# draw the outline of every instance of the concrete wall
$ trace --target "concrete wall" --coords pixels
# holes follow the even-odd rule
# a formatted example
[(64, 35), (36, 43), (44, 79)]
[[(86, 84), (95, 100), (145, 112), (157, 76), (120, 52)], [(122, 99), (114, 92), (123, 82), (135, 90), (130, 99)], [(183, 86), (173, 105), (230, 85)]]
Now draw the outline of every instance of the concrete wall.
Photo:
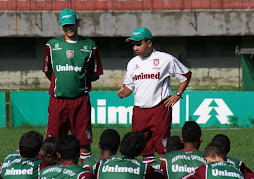
[[(178, 58), (184, 64), (193, 71), (193, 76), (190, 85), (231, 85), (238, 86), (241, 79), (241, 72), (239, 71), (240, 65), (240, 58), (234, 55), (234, 49), (236, 47), (231, 45), (231, 48), (227, 48), (228, 56), (224, 57), (213, 53), (217, 53), (216, 49), (208, 49), (207, 56), (203, 57), (191, 57), (187, 54), (193, 51), (192, 47), (186, 45), (187, 41), (186, 37), (154, 37), (154, 45), (155, 49), (168, 52)], [(27, 38), (18, 38), (15, 45), (9, 42), (10, 38), (0, 38), (4, 42), (4, 46), (8, 46), (9, 51), (6, 57), (0, 56), (0, 88), (31, 88), (36, 87), (49, 88), (49, 82), (42, 72), (43, 57), (45, 44), (49, 38), (34, 38), (35, 49), (35, 57), (25, 58), (22, 52), (16, 54), (16, 57), (8, 58), (9, 55), (14, 55), (12, 49), (19, 43), (27, 41)], [(121, 87), (127, 64), (130, 59), (134, 54), (130, 45), (124, 42), (125, 38), (119, 37), (115, 38), (98, 37), (94, 38), (97, 42), (101, 52), (104, 74), (99, 81), (94, 82), (94, 86), (116, 86)], [(240, 44), (249, 46), (253, 40), (253, 38), (247, 38), (239, 41)], [(187, 42), (192, 46), (197, 45), (191, 36), (189, 37), (191, 42)], [(207, 43), (216, 38), (215, 42), (220, 43), (216, 37), (207, 38)], [(25, 53), (31, 52), (33, 51), (28, 48)], [(172, 80), (173, 84), (178, 83), (173, 78)], [(3, 52), (5, 47), (0, 48)], [(223, 44), (219, 47), (225, 48)], [(236, 37), (237, 43), (239, 38)], [(21, 45), (26, 46), (26, 44), (19, 44)], [(202, 39), (207, 37), (199, 37)], [(232, 43), (236, 43), (233, 39)], [(201, 44), (203, 46), (208, 44)]]
[[(191, 81), (190, 86), (195, 85), (227, 85), (239, 87), (239, 80), (241, 80), (241, 76), (239, 72), (241, 73), (238, 68), (193, 68), (189, 69), (193, 72), (192, 80)], [(42, 71), (18, 71), (16, 72), (4, 71), (0, 73), (0, 85), (2, 89), (10, 88), (14, 89), (27, 88), (31, 88), (40, 87), (45, 89), (49, 88), (50, 83), (48, 79), (47, 79)], [(104, 73), (98, 81), (93, 82), (93, 86), (106, 87), (110, 86), (115, 87), (121, 87), (122, 85), (124, 76), (126, 72), (125, 70), (104, 70)], [(172, 78), (171, 84), (176, 86), (179, 82), (175, 78)]]
[[(154, 36), (212, 36), (216, 35), (221, 36), (226, 35), (230, 36), (241, 35), (254, 35), (254, 10), (199, 10), (192, 11), (184, 10), (177, 10), (175, 11), (111, 11), (78, 11), (79, 18), (81, 18), (80, 34), (87, 36), (108, 36), (112, 37), (129, 36), (134, 29), (141, 26), (145, 26), (149, 28)], [(59, 12), (55, 11), (2, 11), (0, 14), (0, 24), (5, 24), (0, 27), (0, 36), (13, 36), (44, 37), (57, 36), (62, 34), (58, 20)]]

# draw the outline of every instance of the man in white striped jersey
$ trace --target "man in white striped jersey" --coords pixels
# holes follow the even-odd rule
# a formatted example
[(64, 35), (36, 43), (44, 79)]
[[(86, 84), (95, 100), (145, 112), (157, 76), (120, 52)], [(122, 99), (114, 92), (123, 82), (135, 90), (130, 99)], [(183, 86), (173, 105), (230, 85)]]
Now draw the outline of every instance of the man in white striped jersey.
[[(152, 33), (146, 28), (142, 27), (137, 29), (132, 33), (131, 37), (126, 39), (126, 42), (131, 42), (136, 56), (130, 60), (127, 66), (127, 72), (125, 76), (123, 87), (116, 92), (120, 98), (128, 97), (133, 91), (135, 99), (132, 120), (132, 131), (143, 131), (148, 140), (145, 148), (141, 154), (144, 158), (143, 161), (147, 163), (155, 161), (154, 152), (156, 152), (162, 157), (164, 153), (164, 148), (162, 145), (162, 140), (169, 137), (172, 119), (172, 106), (180, 99), (182, 94), (188, 85), (191, 78), (191, 71), (187, 68), (179, 61), (171, 55), (163, 52), (156, 51), (152, 45)], [(176, 77), (180, 83), (176, 93), (171, 95), (170, 84), (170, 77)]]

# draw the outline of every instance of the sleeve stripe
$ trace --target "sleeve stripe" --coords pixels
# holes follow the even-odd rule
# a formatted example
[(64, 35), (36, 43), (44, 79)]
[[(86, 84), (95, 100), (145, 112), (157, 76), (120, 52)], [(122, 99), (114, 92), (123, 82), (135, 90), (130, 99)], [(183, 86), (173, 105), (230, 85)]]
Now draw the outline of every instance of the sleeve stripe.
[(192, 73), (190, 70), (189, 72), (185, 74), (181, 74), (184, 76), (189, 80), (190, 80)]

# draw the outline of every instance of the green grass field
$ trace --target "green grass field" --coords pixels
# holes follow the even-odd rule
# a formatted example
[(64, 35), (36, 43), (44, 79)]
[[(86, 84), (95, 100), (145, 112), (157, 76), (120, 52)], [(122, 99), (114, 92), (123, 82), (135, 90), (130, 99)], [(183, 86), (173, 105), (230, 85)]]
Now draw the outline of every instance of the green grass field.
[[(231, 150), (229, 156), (235, 157), (241, 160), (250, 168), (254, 171), (254, 153), (251, 146), (254, 146), (254, 142), (253, 138), (254, 134), (254, 128), (229, 128), (225, 129), (217, 128), (202, 128), (203, 142), (201, 145), (200, 150), (203, 151), (205, 147), (211, 140), (215, 135), (220, 133), (226, 135), (230, 138), (231, 142)], [(26, 131), (34, 130), (39, 132), (45, 136), (46, 128), (32, 128), (26, 127), (28, 128), (4, 128), (0, 129), (0, 134), (1, 138), (0, 143), (0, 162), (2, 163), (6, 154), (14, 150), (18, 147), (19, 140), (23, 133), (28, 132)], [(94, 155), (101, 155), (98, 147), (98, 143), (100, 135), (107, 127), (93, 127), (93, 137), (92, 150)], [(118, 127), (113, 128), (118, 131), (121, 137), (123, 137), (125, 133), (130, 132), (132, 128)], [(171, 134), (172, 135), (181, 135), (181, 130), (178, 128), (173, 128)]]

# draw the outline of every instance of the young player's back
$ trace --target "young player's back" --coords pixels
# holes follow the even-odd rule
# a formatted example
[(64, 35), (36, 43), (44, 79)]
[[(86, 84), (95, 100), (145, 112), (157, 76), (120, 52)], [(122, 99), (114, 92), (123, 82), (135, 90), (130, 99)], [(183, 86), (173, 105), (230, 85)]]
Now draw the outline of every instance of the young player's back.
[(240, 179), (244, 179), (244, 178), (241, 172), (233, 165), (225, 161), (221, 161), (219, 162), (214, 162), (207, 164), (209, 165), (204, 165), (198, 168), (196, 171), (189, 174), (183, 177), (182, 179), (226, 179), (224, 178), (231, 179), (236, 179), (236, 178)]
[(244, 178), (240, 171), (233, 165), (227, 162), (214, 162), (207, 165), (207, 169), (206, 176), (207, 174), (207, 179), (214, 178), (218, 179), (223, 178), (237, 178), (242, 179)]
[(7, 155), (2, 166), (2, 171), (1, 175), (3, 179), (12, 179), (16, 178), (25, 179), (32, 179), (37, 178), (38, 174), (38, 173), (40, 170), (40, 165), (42, 161), (41, 159), (35, 158), (31, 158), (21, 157), (19, 151), (20, 150), (16, 150)]
[(189, 151), (185, 150), (177, 150), (179, 151), (175, 151), (165, 154), (164, 158), (162, 159), (161, 168), (165, 175), (169, 178), (176, 179), (176, 178), (180, 178), (189, 173), (193, 171), (200, 166), (206, 164), (205, 160), (203, 157), (203, 152), (202, 152), (198, 150), (193, 150)]
[(240, 170), (242, 174), (248, 173), (252, 172), (251, 169), (246, 166), (243, 161), (240, 160), (236, 158), (228, 156), (227, 155), (230, 151), (231, 145), (230, 138), (227, 136), (223, 134), (218, 134), (211, 140), (214, 142), (220, 144), (223, 148), (223, 149), (226, 154), (226, 160), (229, 164), (230, 163)]
[(93, 174), (96, 168), (97, 163), (101, 160), (104, 159), (98, 156), (92, 155), (91, 156), (86, 158), (85, 160), (84, 158), (83, 164), (83, 168), (84, 168), (92, 172)]
[(60, 179), (64, 178), (69, 179), (82, 179), (82, 177), (87, 178), (87, 177), (90, 178), (92, 177), (92, 173), (85, 169), (84, 169), (80, 166), (76, 164), (72, 164), (70, 165), (57, 165), (44, 168), (40, 173), (40, 179)]
[(107, 159), (102, 160), (98, 163), (97, 170), (98, 170), (96, 176), (97, 179), (109, 178), (112, 179), (124, 179), (128, 178), (137, 179), (143, 179), (147, 171), (146, 169), (147, 165), (135, 159), (130, 158), (123, 155), (114, 155)]
[(2, 178), (7, 179), (13, 179), (17, 178), (24, 179), (33, 179), (38, 177), (38, 174), (40, 170), (40, 165), (42, 161), (42, 160), (38, 158), (38, 155), (42, 145), (43, 140), (43, 136), (39, 133), (35, 131), (31, 131), (24, 133), (21, 137), (19, 143), (19, 150), (16, 150), (12, 152), (7, 155), (2, 166), (2, 172), (1, 174)]

